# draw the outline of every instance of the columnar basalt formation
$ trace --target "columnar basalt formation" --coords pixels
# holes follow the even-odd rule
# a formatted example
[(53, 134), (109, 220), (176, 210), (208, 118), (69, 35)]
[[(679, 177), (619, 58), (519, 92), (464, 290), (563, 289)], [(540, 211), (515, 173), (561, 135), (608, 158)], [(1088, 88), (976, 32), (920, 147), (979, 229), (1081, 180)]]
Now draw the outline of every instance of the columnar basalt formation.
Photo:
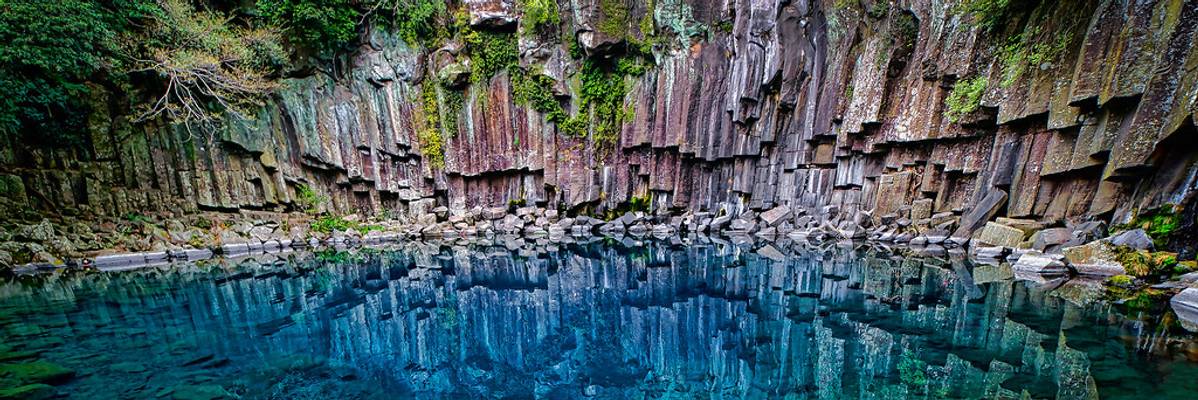
[[(651, 47), (651, 66), (641, 74), (623, 75), (624, 107), (614, 144), (598, 139), (594, 115), (582, 135), (566, 134), (560, 125), (519, 99), (512, 70), (470, 79), (456, 90), (442, 84), (470, 59), (451, 42), (436, 50), (415, 46), (382, 29), (369, 29), (334, 73), (291, 78), (255, 119), (231, 120), (211, 134), (160, 124), (137, 124), (124, 112), (92, 114), (90, 142), (82, 148), (46, 149), (7, 144), (0, 153), (4, 198), (49, 211), (121, 216), (133, 212), (172, 211), (296, 210), (298, 185), (311, 186), (331, 200), (321, 208), (337, 213), (416, 215), (442, 204), (452, 211), (522, 203), (580, 212), (602, 212), (644, 198), (657, 210), (727, 211), (767, 210), (779, 205), (813, 208), (826, 205), (906, 216), (914, 209), (965, 214), (997, 191), (1009, 196), (991, 210), (997, 216), (1055, 221), (1063, 218), (1126, 221), (1138, 211), (1167, 203), (1190, 204), (1196, 182), (1194, 114), (1198, 113), (1198, 3), (1190, 1), (1029, 1), (991, 25), (962, 6), (927, 0), (746, 1), (674, 0), (651, 1), (577, 0), (560, 3), (561, 25), (547, 33), (529, 34), (516, 1), (474, 0), (458, 5), (480, 31), (516, 32), (521, 70), (551, 78), (553, 93), (571, 113), (580, 113), (580, 72), (587, 61), (625, 57), (633, 47)], [(417, 133), (428, 127), (429, 112), (439, 113), (444, 162), (433, 162)], [(440, 107), (426, 108), (422, 94), (430, 91)], [(455, 93), (462, 96), (460, 107), (449, 106)]]

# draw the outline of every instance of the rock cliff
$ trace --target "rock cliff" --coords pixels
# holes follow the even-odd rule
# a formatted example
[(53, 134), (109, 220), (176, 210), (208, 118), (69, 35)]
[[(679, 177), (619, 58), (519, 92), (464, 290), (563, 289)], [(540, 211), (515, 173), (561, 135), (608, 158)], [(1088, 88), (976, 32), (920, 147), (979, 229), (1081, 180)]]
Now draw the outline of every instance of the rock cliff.
[[(463, 78), (463, 66), (482, 63), (452, 40), (433, 50), (405, 42), (383, 29), (367, 29), (358, 47), (330, 72), (291, 78), (255, 118), (232, 119), (211, 133), (158, 123), (138, 124), (119, 111), (91, 115), (89, 144), (66, 148), (32, 148), (11, 142), (0, 149), (4, 198), (49, 212), (117, 216), (138, 212), (295, 211), (301, 184), (326, 196), (325, 212), (412, 215), (445, 205), (452, 211), (524, 203), (581, 213), (599, 213), (647, 200), (653, 210), (730, 211), (767, 210), (779, 205), (809, 208), (836, 204), (841, 210), (906, 215), (913, 208), (964, 215), (995, 192), (1009, 195), (992, 207), (997, 216), (1048, 221), (1098, 219), (1125, 223), (1141, 210), (1164, 204), (1191, 204), (1197, 176), (1194, 117), (1198, 110), (1198, 1), (974, 1), (764, 0), (573, 0), (559, 3), (560, 24), (545, 30), (527, 26), (521, 6), (511, 0), (468, 0), (450, 7), (468, 15), (472, 28), (516, 41), (519, 68)], [(583, 101), (590, 63), (621, 62), (639, 54), (640, 71), (606, 76), (623, 92), (617, 107), (603, 108)], [(525, 99), (528, 76), (535, 76), (567, 115), (582, 115), (583, 129), (566, 132), (564, 120)], [(977, 10), (988, 3), (1002, 3), (989, 14)], [(440, 142), (421, 137), (432, 128)]]

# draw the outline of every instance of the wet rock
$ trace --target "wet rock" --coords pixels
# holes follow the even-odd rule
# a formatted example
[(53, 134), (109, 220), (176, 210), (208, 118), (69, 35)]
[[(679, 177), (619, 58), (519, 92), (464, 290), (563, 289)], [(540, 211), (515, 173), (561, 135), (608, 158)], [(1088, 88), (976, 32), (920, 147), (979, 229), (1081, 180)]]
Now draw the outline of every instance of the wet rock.
[(1009, 247), (1017, 247), (1023, 241), (1024, 235), (1024, 231), (1005, 225), (994, 222), (987, 222), (986, 224), (978, 234), (976, 240), (981, 243), (994, 246)]
[(913, 202), (911, 208), (909, 219), (912, 220), (919, 220), (931, 218), (934, 200), (930, 199), (921, 199)]
[(954, 237), (971, 237), (975, 231), (982, 228), (987, 222), (991, 220), (1007, 201), (1007, 193), (1000, 189), (991, 189), (982, 200), (961, 217), (960, 223), (958, 228), (953, 234)]
[(1177, 315), (1182, 327), (1189, 331), (1198, 333), (1198, 288), (1187, 288), (1176, 295), (1170, 300), (1170, 304), (1173, 310)]
[(48, 219), (44, 219), (37, 224), (24, 226), (19, 229), (16, 234), (16, 238), (24, 241), (45, 242), (49, 241), (55, 237), (55, 230), (53, 225)]
[(1073, 239), (1084, 243), (1099, 239), (1105, 238), (1107, 235), (1106, 223), (1101, 221), (1087, 221), (1073, 227)]
[(771, 244), (767, 244), (756, 250), (758, 254), (769, 259), (775, 261), (781, 262), (786, 260), (786, 256), (779, 250)]
[(1155, 250), (1154, 244), (1152, 240), (1143, 229), (1133, 229), (1118, 234), (1107, 239), (1112, 244), (1118, 246), (1122, 246), (1138, 250), (1147, 250), (1151, 251)]
[(1051, 251), (1057, 247), (1066, 243), (1072, 239), (1072, 231), (1066, 228), (1050, 228), (1034, 233), (1031, 238), (1032, 248), (1044, 252)]
[(994, 222), (1023, 231), (1026, 236), (1030, 236), (1035, 232), (1044, 229), (1045, 225), (1044, 224), (1034, 220), (1013, 218), (999, 217)]
[(1067, 272), (1066, 265), (1056, 258), (1039, 253), (1030, 252), (1024, 254), (1012, 265), (1012, 269), (1017, 272), (1021, 272), (1050, 275), (1063, 274)]
[(792, 212), (791, 207), (785, 205), (774, 208), (760, 214), (760, 219), (766, 224), (770, 226), (776, 226), (781, 222), (791, 216)]
[(742, 218), (737, 218), (732, 221), (729, 228), (734, 231), (747, 233), (753, 231), (756, 225), (755, 223), (749, 220)]
[(1061, 250), (1066, 260), (1079, 274), (1099, 276), (1107, 276), (1122, 275), (1127, 273), (1126, 269), (1118, 260), (1115, 246), (1105, 241), (1094, 241), (1084, 245), (1068, 247)]
[(473, 26), (499, 27), (513, 24), (517, 22), (516, 0), (464, 0), (463, 3), (469, 13), (470, 23)]
[(490, 207), (482, 210), (482, 217), (486, 219), (492, 220), (496, 220), (503, 219), (507, 214), (507, 209), (503, 207)]

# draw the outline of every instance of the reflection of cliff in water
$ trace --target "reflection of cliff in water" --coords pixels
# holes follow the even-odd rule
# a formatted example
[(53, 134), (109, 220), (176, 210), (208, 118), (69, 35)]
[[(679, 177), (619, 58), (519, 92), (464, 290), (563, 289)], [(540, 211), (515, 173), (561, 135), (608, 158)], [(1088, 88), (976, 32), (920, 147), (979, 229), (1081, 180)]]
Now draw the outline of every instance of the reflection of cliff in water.
[(1088, 398), (1100, 386), (1104, 398), (1148, 389), (1192, 391), (1196, 382), (1168, 372), (1147, 349), (1161, 342), (1141, 322), (1124, 320), (1100, 304), (1080, 306), (1063, 299), (1062, 293), (1087, 292), (1085, 285), (1054, 290), (1011, 280), (1009, 269), (904, 258), (843, 249), (773, 259), (731, 247), (671, 247), (651, 243), (635, 249), (595, 244), (539, 254), (501, 248), (410, 248), (395, 252), (326, 255), (291, 264), (245, 267), (216, 279), (193, 279), (185, 273), (139, 273), (60, 281), (24, 298), (29, 302), (71, 303), (66, 319), (93, 318), (97, 334), (117, 324), (139, 332), (136, 339), (164, 343), (191, 340), (219, 356), (235, 360), (264, 354), (310, 353), (358, 367), (373, 378), (394, 383), (395, 390), (463, 395), (572, 398), (582, 393), (607, 397), (716, 393), (731, 397), (771, 397), (791, 393), (814, 398), (889, 398), (916, 397), (1019, 398), (1024, 391), (1036, 398)]

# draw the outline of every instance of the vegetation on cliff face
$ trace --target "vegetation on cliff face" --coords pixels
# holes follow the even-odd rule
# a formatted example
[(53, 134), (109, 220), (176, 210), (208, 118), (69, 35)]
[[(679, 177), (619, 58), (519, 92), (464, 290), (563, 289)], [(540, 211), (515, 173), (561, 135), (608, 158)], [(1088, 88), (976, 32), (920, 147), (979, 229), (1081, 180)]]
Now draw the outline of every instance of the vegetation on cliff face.
[(187, 0), (121, 0), (104, 2), (83, 0), (46, 1), (14, 0), (0, 4), (0, 58), (7, 60), (0, 68), (0, 90), (8, 94), (0, 105), (0, 132), (30, 138), (44, 137), (45, 132), (55, 132), (48, 144), (73, 144), (86, 139), (85, 122), (90, 106), (82, 101), (99, 88), (129, 96), (134, 104), (128, 112), (137, 114), (141, 120), (165, 117), (178, 123), (209, 122), (225, 112), (238, 112), (253, 105), (275, 86), (272, 77), (287, 60), (277, 31), (268, 24), (254, 24), (249, 16), (238, 16), (213, 8), (197, 8)]
[[(104, 8), (96, 2), (84, 0), (67, 0), (48, 2), (25, 0), (0, 2), (0, 60), (0, 92), (5, 94), (0, 100), (0, 133), (7, 135), (20, 135), (23, 140), (32, 140), (39, 144), (63, 144), (77, 137), (62, 133), (81, 131), (87, 106), (82, 100), (91, 89), (87, 84), (90, 79), (117, 67), (111, 61), (117, 47), (116, 31), (120, 30), (118, 11)], [(129, 2), (113, 2), (119, 6)]]
[(952, 90), (945, 99), (946, 110), (944, 115), (952, 122), (957, 122), (963, 117), (977, 110), (980, 105), (980, 100), (985, 91), (987, 84), (987, 79), (983, 75), (970, 78), (966, 78), (955, 83)]

